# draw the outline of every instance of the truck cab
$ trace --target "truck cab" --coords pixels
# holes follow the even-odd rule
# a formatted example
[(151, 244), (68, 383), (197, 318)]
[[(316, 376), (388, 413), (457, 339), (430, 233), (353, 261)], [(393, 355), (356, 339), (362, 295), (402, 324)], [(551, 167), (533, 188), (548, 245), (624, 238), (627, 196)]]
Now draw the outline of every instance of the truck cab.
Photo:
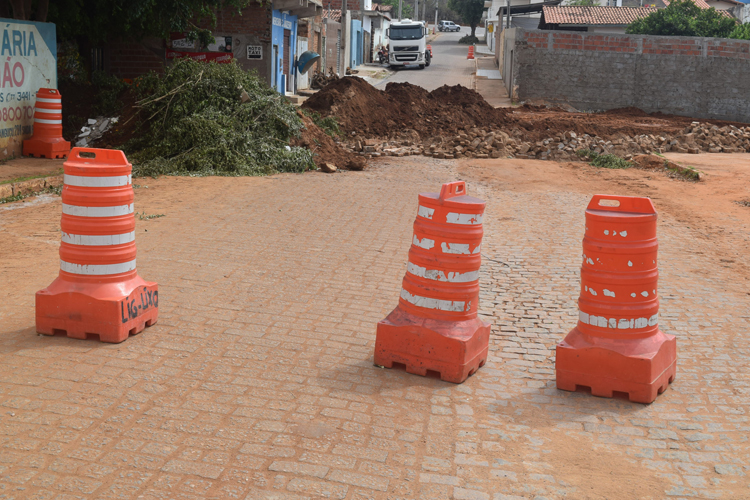
[(389, 53), (388, 60), (389, 66), (396, 68), (411, 65), (418, 65), (421, 70), (430, 64), (431, 59), (431, 55), (427, 49), (426, 39), (428, 31), (423, 21), (413, 21), (409, 19), (405, 19), (398, 22), (391, 23), (389, 28), (386, 33), (388, 39)]

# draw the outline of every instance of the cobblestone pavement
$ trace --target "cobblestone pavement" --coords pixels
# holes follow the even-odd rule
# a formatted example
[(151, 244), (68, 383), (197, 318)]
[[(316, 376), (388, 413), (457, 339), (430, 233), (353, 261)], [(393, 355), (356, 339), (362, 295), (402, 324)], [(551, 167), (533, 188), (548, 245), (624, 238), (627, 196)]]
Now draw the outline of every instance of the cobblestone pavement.
[[(454, 162), (406, 158), (382, 163), (366, 172), (278, 176), (261, 179), (159, 179), (136, 191), (136, 209), (166, 217), (138, 223), (139, 274), (160, 284), (160, 320), (155, 326), (117, 346), (34, 334), (34, 292), (48, 285), (56, 275), (60, 200), (48, 197), (22, 209), (0, 211), (0, 236), (17, 251), (0, 253), (0, 319), (0, 499), (142, 498), (337, 499), (430, 499), (747, 498), (750, 487), (748, 331), (750, 317), (748, 289), (730, 265), (717, 265), (711, 242), (669, 215), (660, 216), (661, 327), (679, 338), (677, 380), (651, 406), (558, 391), (554, 387), (554, 346), (575, 325), (583, 215), (589, 193), (520, 191), (470, 181), (469, 192), (487, 200), (480, 308), (493, 324), (489, 362), (461, 386), (372, 366), (375, 324), (396, 306), (420, 191), (434, 191), (458, 175)], [(747, 246), (747, 233), (737, 228), (725, 237)]]

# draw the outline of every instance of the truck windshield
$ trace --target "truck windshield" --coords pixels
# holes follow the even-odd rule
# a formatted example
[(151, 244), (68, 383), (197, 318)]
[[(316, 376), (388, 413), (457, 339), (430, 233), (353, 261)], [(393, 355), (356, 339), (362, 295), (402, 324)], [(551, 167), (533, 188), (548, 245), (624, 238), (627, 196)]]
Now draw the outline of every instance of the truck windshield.
[(395, 27), (391, 26), (389, 38), (392, 40), (415, 40), (423, 38), (423, 31), (420, 26), (408, 27)]

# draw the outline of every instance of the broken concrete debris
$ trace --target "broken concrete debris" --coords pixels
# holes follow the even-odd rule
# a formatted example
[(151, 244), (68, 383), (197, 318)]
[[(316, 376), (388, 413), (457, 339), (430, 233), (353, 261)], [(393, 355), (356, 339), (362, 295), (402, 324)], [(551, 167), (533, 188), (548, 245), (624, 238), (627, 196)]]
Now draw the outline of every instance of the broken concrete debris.
[(81, 127), (81, 133), (77, 136), (78, 140), (75, 145), (78, 147), (86, 147), (90, 145), (95, 141), (102, 137), (104, 133), (108, 131), (111, 127), (111, 126), (119, 122), (119, 117), (112, 117), (108, 118), (102, 117), (98, 117), (95, 119), (87, 119), (87, 126)]

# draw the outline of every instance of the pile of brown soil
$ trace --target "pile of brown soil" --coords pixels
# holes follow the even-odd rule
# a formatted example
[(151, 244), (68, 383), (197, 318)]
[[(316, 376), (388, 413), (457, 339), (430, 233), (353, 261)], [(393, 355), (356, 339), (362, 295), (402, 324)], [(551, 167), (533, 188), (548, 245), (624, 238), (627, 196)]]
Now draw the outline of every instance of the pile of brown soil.
[(298, 110), (298, 116), (302, 119), (304, 126), (300, 138), (295, 138), (290, 141), (293, 146), (305, 147), (309, 149), (313, 152), (313, 160), (319, 168), (326, 163), (332, 164), (339, 168), (345, 168), (351, 170), (363, 170), (366, 165), (366, 161), (363, 157), (355, 155), (339, 146), (333, 139), (314, 123), (312, 119)]
[(303, 107), (317, 112), (324, 116), (335, 116), (341, 128), (350, 136), (353, 132), (357, 135), (367, 137), (390, 137), (405, 129), (414, 129), (422, 138), (453, 133), (458, 129), (485, 126), (489, 123), (503, 123), (507, 110), (493, 108), (476, 92), (461, 86), (444, 86), (431, 92), (417, 86), (406, 83), (389, 83), (384, 91), (377, 89), (358, 77), (347, 77), (332, 83), (303, 103)]
[[(319, 112), (322, 116), (334, 116), (349, 138), (353, 135), (368, 138), (393, 138), (406, 129), (415, 129), (423, 140), (430, 137), (454, 135), (460, 131), (475, 127), (487, 130), (502, 130), (513, 136), (522, 136), (525, 141), (534, 142), (556, 137), (568, 132), (611, 140), (642, 135), (677, 135), (693, 122), (693, 118), (655, 113), (649, 114), (637, 108), (623, 108), (600, 113), (569, 112), (557, 107), (526, 105), (516, 108), (493, 108), (476, 92), (461, 86), (443, 86), (431, 92), (409, 83), (389, 83), (382, 92), (358, 77), (347, 77), (331, 83), (304, 103), (302, 107)], [(708, 123), (722, 127), (726, 125), (742, 126), (742, 124), (711, 119)]]

